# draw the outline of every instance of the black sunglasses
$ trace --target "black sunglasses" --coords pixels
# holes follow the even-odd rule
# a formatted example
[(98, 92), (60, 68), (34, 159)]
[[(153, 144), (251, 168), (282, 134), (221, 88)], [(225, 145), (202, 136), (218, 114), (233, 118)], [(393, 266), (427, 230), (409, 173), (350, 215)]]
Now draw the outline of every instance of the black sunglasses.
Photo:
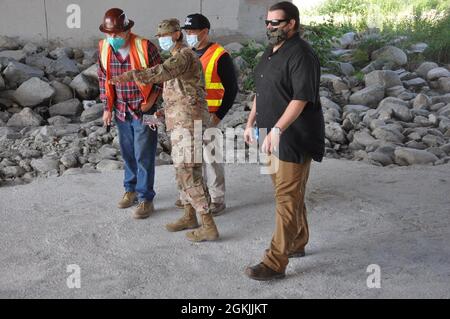
[(270, 23), (273, 26), (278, 26), (283, 22), (291, 21), (289, 19), (285, 19), (281, 20), (273, 19), (275, 20), (265, 20), (265, 23), (267, 27)]

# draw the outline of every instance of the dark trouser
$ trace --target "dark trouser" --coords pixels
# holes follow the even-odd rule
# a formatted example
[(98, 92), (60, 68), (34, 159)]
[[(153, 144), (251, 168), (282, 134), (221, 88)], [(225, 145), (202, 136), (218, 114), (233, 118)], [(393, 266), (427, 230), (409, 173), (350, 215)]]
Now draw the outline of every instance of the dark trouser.
[(138, 201), (152, 201), (155, 196), (154, 186), (155, 166), (155, 162), (157, 143), (157, 132), (150, 129), (147, 125), (143, 125), (141, 120), (136, 120), (127, 112), (125, 121), (115, 120), (117, 126), (121, 151), (122, 156), (125, 164), (124, 181), (124, 187), (126, 192), (138, 192)]
[(310, 169), (311, 159), (307, 159), (303, 164), (292, 163), (279, 160), (279, 169), (275, 174), (271, 175), (275, 190), (276, 208), (276, 226), (269, 250), (264, 257), (263, 263), (272, 269), (279, 272), (284, 272), (288, 264), (288, 254), (291, 252), (296, 252), (304, 249), (309, 239), (309, 233), (306, 215), (305, 196), (305, 191)]

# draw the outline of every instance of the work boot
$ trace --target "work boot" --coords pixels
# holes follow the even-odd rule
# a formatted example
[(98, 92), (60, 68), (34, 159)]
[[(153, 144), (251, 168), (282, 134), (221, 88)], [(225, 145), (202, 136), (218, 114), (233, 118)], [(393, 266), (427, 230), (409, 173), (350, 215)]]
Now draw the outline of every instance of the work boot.
[(184, 206), (184, 215), (173, 223), (170, 223), (166, 225), (166, 229), (170, 232), (176, 232), (181, 231), (187, 229), (194, 229), (199, 227), (199, 226), (196, 215), (195, 209), (189, 204), (188, 204)]
[(185, 205), (183, 203), (181, 199), (177, 199), (174, 205), (176, 205), (174, 206), (180, 209), (184, 209)]
[(285, 273), (283, 272), (278, 272), (273, 270), (267, 266), (263, 263), (261, 263), (254, 266), (248, 267), (245, 269), (245, 273), (249, 278), (260, 281), (267, 281), (276, 279), (280, 279), (285, 277)]
[(226, 208), (226, 205), (223, 203), (211, 203), (210, 208), (210, 210), (213, 216), (215, 217), (220, 215), (223, 214)]
[(122, 200), (118, 203), (118, 208), (123, 209), (128, 208), (134, 205), (136, 201), (137, 196), (136, 192), (126, 192), (123, 196)]
[(143, 201), (139, 203), (133, 215), (133, 218), (136, 219), (145, 219), (149, 217), (150, 215), (154, 210), (153, 202), (147, 201)]
[(186, 233), (188, 240), (195, 242), (212, 241), (219, 239), (219, 234), (215, 223), (212, 214), (208, 213), (209, 214), (202, 214), (202, 226), (194, 231)]

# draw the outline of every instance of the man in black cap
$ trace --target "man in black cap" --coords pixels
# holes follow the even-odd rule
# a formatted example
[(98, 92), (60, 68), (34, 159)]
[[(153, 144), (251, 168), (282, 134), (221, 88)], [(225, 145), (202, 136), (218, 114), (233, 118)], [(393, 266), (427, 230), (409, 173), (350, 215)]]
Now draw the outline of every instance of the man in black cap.
[[(231, 108), (237, 95), (238, 89), (237, 80), (232, 59), (228, 52), (220, 45), (209, 40), (210, 21), (203, 15), (199, 13), (188, 15), (183, 28), (186, 32), (188, 44), (198, 55), (202, 64), (205, 76), (205, 80), (208, 108), (211, 115), (211, 126), (217, 126)], [(204, 173), (211, 197), (211, 210), (213, 215), (217, 216), (225, 210), (225, 187), (224, 164), (213, 161), (204, 161)], [(216, 159), (224, 158), (217, 153), (224, 151), (214, 148)], [(183, 197), (176, 201), (176, 206), (183, 207)]]

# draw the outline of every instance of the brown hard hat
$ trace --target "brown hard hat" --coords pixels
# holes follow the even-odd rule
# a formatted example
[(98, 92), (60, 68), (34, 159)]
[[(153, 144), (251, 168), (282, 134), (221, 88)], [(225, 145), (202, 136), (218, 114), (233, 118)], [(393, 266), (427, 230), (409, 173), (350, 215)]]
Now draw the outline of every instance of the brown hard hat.
[(128, 19), (126, 15), (122, 9), (117, 8), (113, 8), (108, 10), (105, 14), (103, 22), (99, 28), (101, 32), (108, 33), (117, 33), (124, 32), (130, 29), (134, 26), (134, 21)]

